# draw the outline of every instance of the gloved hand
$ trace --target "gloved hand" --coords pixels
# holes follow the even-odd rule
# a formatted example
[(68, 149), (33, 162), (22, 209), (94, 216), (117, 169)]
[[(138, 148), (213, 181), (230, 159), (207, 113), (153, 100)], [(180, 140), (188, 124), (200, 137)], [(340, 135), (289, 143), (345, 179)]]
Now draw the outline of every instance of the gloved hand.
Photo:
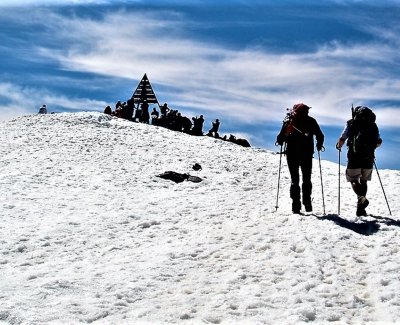
[(341, 138), (340, 137), (336, 145), (336, 149), (340, 151), (345, 141), (346, 140), (344, 140)]
[(282, 146), (284, 142), (284, 138), (282, 136), (278, 136), (275, 144), (276, 145)]
[(325, 149), (321, 143), (317, 143), (316, 146), (317, 151), (324, 151)]

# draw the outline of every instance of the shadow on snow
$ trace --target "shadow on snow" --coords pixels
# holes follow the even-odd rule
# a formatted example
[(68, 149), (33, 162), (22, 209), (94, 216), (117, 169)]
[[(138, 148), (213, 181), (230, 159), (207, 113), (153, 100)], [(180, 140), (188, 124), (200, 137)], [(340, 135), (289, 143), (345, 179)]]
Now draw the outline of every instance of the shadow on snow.
[(327, 220), (332, 221), (336, 224), (342, 227), (353, 231), (359, 234), (367, 236), (371, 235), (379, 231), (381, 224), (385, 224), (389, 226), (396, 226), (400, 227), (400, 220), (395, 220), (387, 217), (383, 217), (379, 216), (369, 215), (371, 217), (376, 219), (374, 220), (365, 220), (359, 219), (356, 221), (350, 221), (340, 217), (340, 216), (333, 214), (329, 214), (323, 217), (319, 216), (315, 216), (321, 220)]

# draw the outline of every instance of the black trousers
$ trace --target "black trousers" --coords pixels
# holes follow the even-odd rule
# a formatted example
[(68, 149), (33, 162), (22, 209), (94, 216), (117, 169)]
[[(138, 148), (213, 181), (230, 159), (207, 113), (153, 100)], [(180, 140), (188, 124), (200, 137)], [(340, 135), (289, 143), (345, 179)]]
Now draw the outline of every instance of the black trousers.
[(289, 170), (291, 177), (291, 182), (290, 195), (293, 201), (300, 201), (300, 175), (299, 171), (301, 168), (302, 178), (302, 185), (303, 203), (306, 204), (311, 202), (312, 185), (311, 181), (312, 167), (313, 155), (301, 153), (296, 152), (296, 153), (287, 152), (287, 161)]

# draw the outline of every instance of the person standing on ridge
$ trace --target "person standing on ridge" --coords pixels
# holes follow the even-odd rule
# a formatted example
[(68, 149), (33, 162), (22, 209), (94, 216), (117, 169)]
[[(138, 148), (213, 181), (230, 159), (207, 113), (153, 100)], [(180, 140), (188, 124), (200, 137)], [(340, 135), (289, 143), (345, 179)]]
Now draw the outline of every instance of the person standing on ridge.
[(377, 118), (370, 108), (363, 106), (357, 106), (353, 113), (353, 118), (347, 122), (345, 127), (336, 145), (336, 149), (340, 150), (346, 141), (348, 149), (347, 155), (348, 161), (346, 171), (346, 178), (351, 184), (353, 190), (357, 196), (357, 205), (356, 216), (362, 216), (367, 215), (365, 208), (370, 204), (366, 197), (367, 191), (367, 181), (371, 181), (372, 172), (375, 156), (375, 149), (383, 143), (380, 137), (379, 130), (375, 122)]
[(220, 123), (219, 119), (216, 119), (215, 122), (212, 122), (212, 128), (208, 131), (208, 135), (211, 136), (215, 136), (213, 137), (219, 138), (219, 134), (218, 134)]
[(316, 120), (308, 115), (310, 107), (302, 103), (294, 104), (292, 109), (287, 115), (280, 132), (277, 137), (276, 144), (281, 146), (286, 142), (286, 154), (288, 166), (291, 178), (290, 195), (292, 202), (292, 212), (299, 215), (301, 208), (301, 198), (299, 169), (301, 169), (302, 175), (302, 201), (306, 211), (311, 213), (312, 209), (312, 200), (311, 202), (312, 186), (311, 178), (312, 170), (312, 163), (314, 151), (314, 135), (316, 138), (316, 147), (318, 151), (323, 150), (324, 136)]
[(167, 115), (167, 114), (170, 110), (167, 103), (164, 103), (163, 106), (160, 107), (161, 115), (161, 116), (165, 118)]
[(195, 117), (192, 118), (193, 122), (193, 126), (192, 133), (193, 135), (202, 136), (203, 134), (203, 130), (204, 118), (201, 114), (199, 118)]
[(147, 124), (151, 123), (150, 122), (149, 103), (148, 105), (147, 101), (144, 101), (141, 105), (141, 113), (140, 122)]

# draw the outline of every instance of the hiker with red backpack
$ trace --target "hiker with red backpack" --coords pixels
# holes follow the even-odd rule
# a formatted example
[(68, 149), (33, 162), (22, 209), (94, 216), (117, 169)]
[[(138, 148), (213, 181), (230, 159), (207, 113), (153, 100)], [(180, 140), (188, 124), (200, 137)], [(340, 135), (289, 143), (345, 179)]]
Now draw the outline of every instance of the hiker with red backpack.
[(308, 115), (310, 107), (302, 103), (298, 103), (293, 106), (284, 122), (280, 132), (277, 137), (276, 144), (282, 146), (286, 144), (285, 154), (287, 158), (287, 162), (291, 178), (290, 195), (292, 202), (292, 213), (299, 214), (301, 210), (301, 198), (299, 169), (301, 169), (302, 175), (302, 202), (307, 213), (312, 211), (312, 199), (311, 201), (312, 187), (311, 177), (312, 171), (312, 163), (314, 151), (314, 135), (316, 138), (316, 149), (319, 151), (323, 150), (324, 136), (316, 120)]
[(351, 184), (353, 190), (357, 196), (357, 205), (356, 216), (362, 216), (367, 215), (365, 208), (370, 204), (366, 197), (367, 191), (367, 180), (370, 182), (375, 159), (375, 149), (381, 145), (382, 141), (380, 137), (379, 130), (375, 122), (377, 118), (370, 108), (363, 106), (357, 106), (352, 112), (353, 118), (347, 122), (345, 127), (335, 147), (340, 151), (346, 140), (348, 149), (347, 156), (348, 160), (346, 172), (346, 178)]

